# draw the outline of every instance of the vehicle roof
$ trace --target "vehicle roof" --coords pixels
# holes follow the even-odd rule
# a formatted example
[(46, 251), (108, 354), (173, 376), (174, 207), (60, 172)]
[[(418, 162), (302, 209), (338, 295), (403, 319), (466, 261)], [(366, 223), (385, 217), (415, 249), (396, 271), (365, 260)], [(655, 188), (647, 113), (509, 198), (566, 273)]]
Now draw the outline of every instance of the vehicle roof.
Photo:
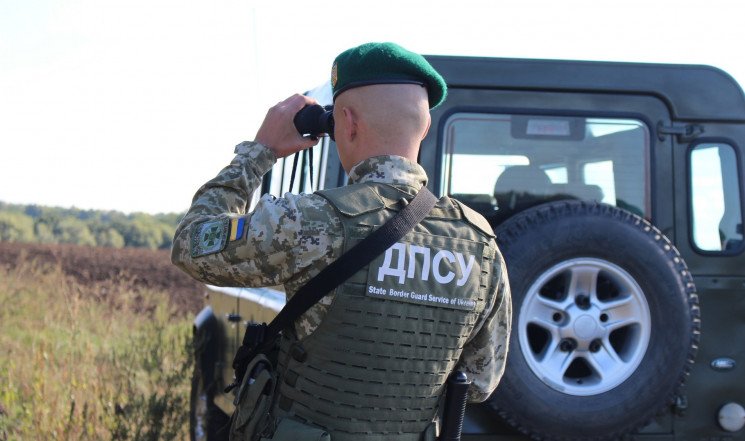
[(427, 59), (443, 76), (451, 88), (489, 88), (518, 90), (605, 92), (641, 94), (657, 96), (667, 104), (674, 120), (745, 121), (745, 95), (741, 87), (729, 74), (718, 68), (704, 65), (582, 61), (468, 57), (428, 55)]

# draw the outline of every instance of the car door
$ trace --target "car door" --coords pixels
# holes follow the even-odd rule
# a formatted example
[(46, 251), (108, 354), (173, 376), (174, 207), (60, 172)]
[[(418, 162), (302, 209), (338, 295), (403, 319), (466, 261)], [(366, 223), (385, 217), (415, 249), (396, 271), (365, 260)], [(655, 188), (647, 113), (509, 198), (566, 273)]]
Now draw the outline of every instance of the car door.
[[(676, 245), (689, 266), (697, 288), (701, 311), (702, 332), (697, 361), (692, 370), (686, 393), (685, 412), (676, 422), (676, 431), (694, 439), (716, 433), (729, 433), (722, 427), (727, 418), (726, 408), (742, 416), (745, 393), (745, 374), (741, 367), (745, 360), (745, 259), (743, 237), (743, 154), (742, 147), (745, 143), (745, 124), (741, 121), (689, 121), (676, 123), (699, 136), (692, 137), (671, 134), (675, 168), (681, 172), (675, 174), (675, 223), (677, 232)], [(742, 427), (742, 421), (733, 427)]]

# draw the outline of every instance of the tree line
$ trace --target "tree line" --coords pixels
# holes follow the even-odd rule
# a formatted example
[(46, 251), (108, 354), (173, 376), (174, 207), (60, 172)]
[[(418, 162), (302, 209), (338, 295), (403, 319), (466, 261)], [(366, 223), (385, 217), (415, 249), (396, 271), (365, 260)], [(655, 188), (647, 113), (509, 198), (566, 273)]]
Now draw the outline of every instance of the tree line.
[(127, 214), (116, 211), (86, 210), (71, 208), (48, 207), (44, 206), (11, 204), (0, 202), (0, 241), (55, 244), (60, 243), (119, 248), (124, 247), (140, 247), (154, 249), (167, 249), (171, 247), (174, 231), (184, 213), (169, 213), (155, 214), (137, 213)]

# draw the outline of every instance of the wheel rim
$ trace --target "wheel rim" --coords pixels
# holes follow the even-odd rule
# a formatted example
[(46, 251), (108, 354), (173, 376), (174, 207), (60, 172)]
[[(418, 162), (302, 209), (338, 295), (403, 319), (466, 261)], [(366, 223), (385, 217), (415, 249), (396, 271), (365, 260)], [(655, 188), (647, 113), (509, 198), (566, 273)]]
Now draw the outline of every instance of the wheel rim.
[(208, 396), (203, 386), (203, 382), (199, 378), (198, 388), (196, 392), (196, 399), (194, 403), (193, 416), (192, 439), (195, 441), (207, 441)]
[(552, 388), (568, 395), (583, 396), (596, 395), (613, 389), (632, 375), (642, 360), (649, 344), (651, 324), (649, 307), (642, 289), (625, 270), (607, 261), (594, 258), (578, 258), (562, 262), (545, 271), (528, 289), (519, 314), (518, 333), (520, 347), (530, 368), (539, 379)]

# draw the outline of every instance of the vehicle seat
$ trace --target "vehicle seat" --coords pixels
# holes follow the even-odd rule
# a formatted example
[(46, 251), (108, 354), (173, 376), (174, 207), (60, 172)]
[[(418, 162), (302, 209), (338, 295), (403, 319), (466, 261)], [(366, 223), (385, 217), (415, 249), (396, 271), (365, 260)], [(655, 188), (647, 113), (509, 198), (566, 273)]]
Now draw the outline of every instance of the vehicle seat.
[(599, 202), (603, 200), (604, 194), (600, 186), (592, 184), (552, 184), (550, 192), (558, 196), (576, 198), (582, 200), (593, 201), (597, 201)]
[(508, 167), (504, 171), (497, 179), (494, 190), (494, 195), (497, 201), (498, 209), (512, 211), (521, 210), (546, 201), (549, 194), (549, 190), (551, 182), (547, 174), (537, 166), (529, 165), (518, 165)]
[(578, 188), (578, 193), (581, 199), (586, 200), (601, 202), (604, 198), (604, 194), (601, 187), (598, 185), (591, 184), (587, 184), (582, 186)]

